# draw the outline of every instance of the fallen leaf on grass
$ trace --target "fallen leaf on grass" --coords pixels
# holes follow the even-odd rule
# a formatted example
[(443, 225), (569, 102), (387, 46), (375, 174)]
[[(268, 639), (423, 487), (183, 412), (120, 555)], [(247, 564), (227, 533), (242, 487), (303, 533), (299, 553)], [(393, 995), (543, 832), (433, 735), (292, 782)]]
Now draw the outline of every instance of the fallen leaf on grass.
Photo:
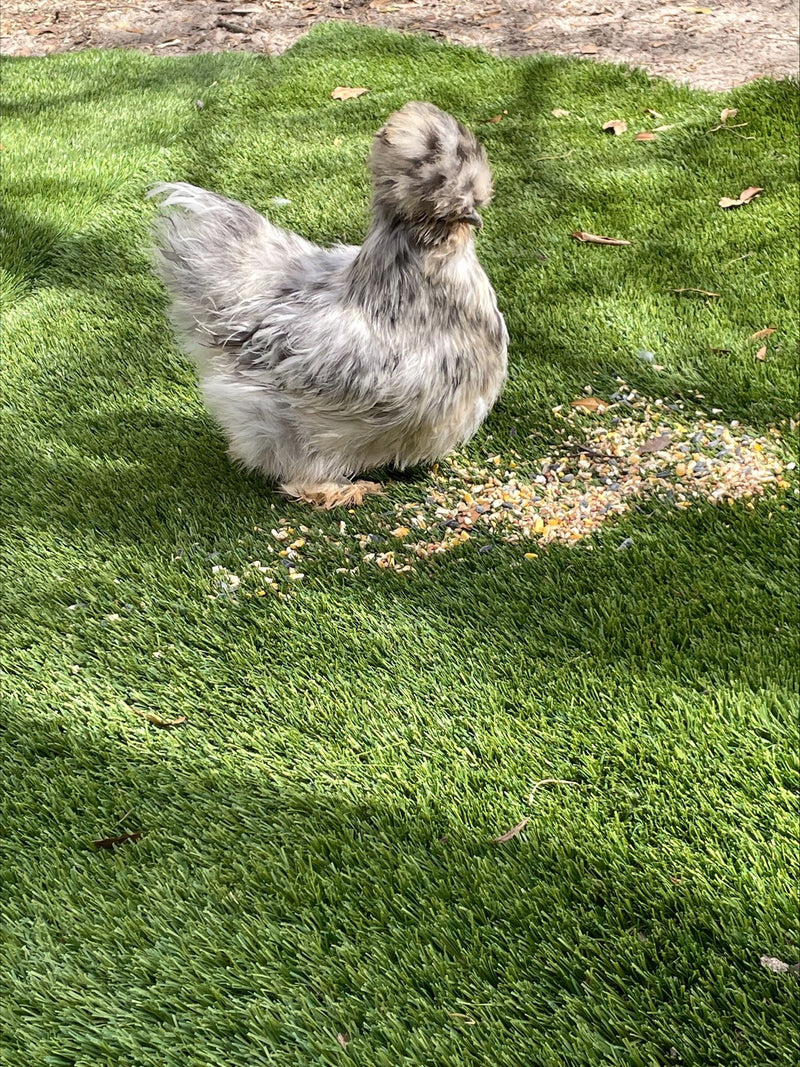
[(568, 110), (556, 108), (551, 111), (552, 116), (557, 118), (561, 118), (569, 116), (572, 113)]
[(154, 725), (161, 728), (168, 728), (177, 726), (186, 722), (186, 716), (183, 715), (173, 720), (165, 720), (156, 714), (136, 709), (134, 709), (136, 714), (144, 718), (149, 722)]
[(675, 288), (668, 290), (676, 294), (691, 293), (696, 293), (708, 297), (715, 298), (721, 295), (720, 293), (689, 287), (691, 288)]
[(342, 101), (358, 97), (368, 92), (369, 89), (361, 87), (356, 88), (337, 86), (331, 93), (332, 99)]
[(124, 834), (114, 837), (98, 840), (93, 842), (94, 848), (111, 850), (128, 842), (137, 842), (146, 832), (142, 830), (138, 830), (133, 832)]
[(604, 132), (618, 136), (626, 132), (628, 128), (625, 120), (619, 119), (610, 120), (603, 124), (602, 128)]
[(491, 124), (496, 124), (502, 121), (503, 116), (507, 116), (509, 111), (505, 110), (503, 112), (481, 121)]
[(464, 1013), (449, 1012), (448, 1014), (451, 1018), (459, 1020), (463, 1022), (467, 1025), (477, 1025), (476, 1020), (470, 1016)]
[(667, 125), (662, 125), (654, 128), (654, 132), (658, 133), (659, 132), (664, 132), (675, 128), (675, 124), (665, 124)]
[(589, 397), (581, 397), (571, 402), (571, 407), (579, 409), (603, 414), (610, 406), (609, 402), (597, 397), (591, 396)]
[(723, 208), (731, 208), (743, 206), (750, 202), (764, 191), (762, 187), (747, 187), (736, 199), (724, 197), (719, 200), (719, 206)]
[(585, 243), (589, 243), (618, 246), (627, 246), (632, 245), (630, 241), (593, 234), (582, 231), (575, 231), (570, 234), (576, 240)]
[(340, 1045), (343, 1049), (346, 1049), (350, 1041), (350, 1035), (345, 1032), (337, 1033), (337, 1040)]
[(664, 433), (648, 440), (643, 443), (637, 450), (638, 454), (656, 453), (668, 447), (671, 443), (672, 438), (669, 433)]
[(766, 362), (767, 346), (763, 346), (756, 352), (755, 357), (756, 359), (762, 362)]
[(648, 131), (642, 131), (635, 136), (634, 140), (638, 142), (642, 142), (651, 141), (658, 139), (656, 133)]
[(720, 114), (720, 122), (706, 132), (710, 134), (723, 129), (731, 130), (740, 128), (748, 125), (748, 122), (744, 122), (730, 126), (727, 125), (728, 119), (733, 118), (738, 115), (738, 109), (729, 109), (725, 108)]
[(750, 339), (760, 339), (768, 336), (776, 332), (776, 328), (764, 328), (753, 333), (750, 337)]
[(762, 967), (775, 974), (792, 974), (796, 977), (800, 978), (800, 963), (791, 965), (777, 958), (765, 956), (761, 956), (759, 961)]
[(515, 837), (522, 832), (530, 821), (530, 817), (525, 817), (517, 824), (503, 834), (493, 839), (493, 843), (504, 843)]
[(662, 118), (663, 116), (662, 114), (651, 108), (645, 108), (643, 113), (651, 117), (656, 118)]

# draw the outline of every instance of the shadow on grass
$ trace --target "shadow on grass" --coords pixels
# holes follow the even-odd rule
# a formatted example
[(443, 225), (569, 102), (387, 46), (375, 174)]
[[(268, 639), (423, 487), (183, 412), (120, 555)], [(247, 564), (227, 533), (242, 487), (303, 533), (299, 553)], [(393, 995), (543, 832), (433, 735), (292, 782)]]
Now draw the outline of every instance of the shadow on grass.
[[(758, 953), (771, 940), (774, 900), (752, 899), (758, 885), (733, 869), (738, 906), (712, 879), (712, 859), (695, 856), (690, 876), (674, 877), (681, 846), (670, 853), (656, 839), (633, 848), (611, 811), (602, 852), (583, 818), (584, 792), (544, 799), (522, 838), (498, 846), (428, 795), (398, 803), (377, 795), (368, 765), (361, 784), (346, 775), (335, 785), (329, 759), (319, 768), (326, 781), (300, 781), (288, 765), (278, 774), (257, 753), (239, 749), (235, 763), (191, 722), (178, 735), (115, 719), (100, 730), (59, 713), (37, 720), (11, 715), (7, 737), (12, 753), (7, 825), (20, 867), (6, 899), (12, 910), (6, 980), (15, 993), (5, 1008), (12, 1048), (27, 1049), (57, 1040), (60, 1056), (88, 1057), (102, 1041), (105, 1056), (124, 1050), (138, 1062), (157, 1062), (188, 1045), (205, 1065), (201, 1049), (213, 1038), (214, 1063), (249, 1064), (248, 1046), (283, 1051), (286, 1063), (339, 1062), (338, 1032), (349, 1034), (353, 1062), (372, 1065), (379, 1050), (391, 1049), (396, 1062), (476, 1063), (519, 1064), (592, 1062), (592, 1049), (607, 1047), (602, 1062), (629, 1063), (632, 1052), (666, 1057), (669, 1047), (690, 1050), (705, 1062), (722, 1062), (740, 1040), (781, 1043), (793, 984), (765, 978), (757, 966)], [(92, 850), (90, 842), (139, 828), (147, 835), (112, 854)], [(699, 997), (707, 1014), (695, 1015)]]

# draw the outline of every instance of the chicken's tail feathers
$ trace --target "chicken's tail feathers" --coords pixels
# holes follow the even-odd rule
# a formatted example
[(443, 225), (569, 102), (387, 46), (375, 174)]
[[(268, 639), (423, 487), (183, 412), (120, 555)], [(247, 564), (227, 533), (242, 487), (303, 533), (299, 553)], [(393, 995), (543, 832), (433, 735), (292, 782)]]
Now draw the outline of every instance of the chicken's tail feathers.
[(233, 224), (237, 232), (248, 232), (266, 223), (266, 219), (248, 205), (186, 182), (162, 182), (151, 187), (147, 194), (148, 198), (157, 200), (162, 211), (174, 209), (187, 215), (202, 219), (208, 224), (217, 227), (227, 224)]
[(159, 209), (154, 222), (154, 267), (170, 295), (170, 316), (183, 345), (202, 363), (209, 349), (224, 347), (246, 327), (252, 333), (248, 309), (258, 304), (301, 254), (307, 242), (274, 226), (249, 206), (187, 183), (166, 182), (153, 186), (148, 195), (159, 203)]
[(159, 210), (154, 223), (157, 264), (163, 279), (169, 288), (186, 284), (211, 283), (227, 273), (239, 270), (241, 262), (269, 239), (270, 223), (249, 206), (187, 183), (176, 182), (156, 184), (147, 195), (159, 201)]

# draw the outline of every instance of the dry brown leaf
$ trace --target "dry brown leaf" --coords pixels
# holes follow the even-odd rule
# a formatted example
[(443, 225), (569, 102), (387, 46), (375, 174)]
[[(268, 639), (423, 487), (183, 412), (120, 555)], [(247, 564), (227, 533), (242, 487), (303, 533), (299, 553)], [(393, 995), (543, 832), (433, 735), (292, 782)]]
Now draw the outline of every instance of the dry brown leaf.
[(357, 88), (337, 86), (331, 93), (332, 99), (342, 101), (358, 97), (368, 92), (369, 89), (361, 87)]
[(719, 206), (723, 208), (731, 208), (743, 206), (750, 202), (764, 191), (762, 187), (749, 187), (743, 191), (737, 199), (724, 197), (719, 200)]
[(759, 330), (752, 334), (749, 339), (760, 339), (768, 336), (776, 332), (776, 328), (766, 328)]
[(556, 108), (551, 111), (552, 116), (557, 118), (561, 118), (569, 116), (572, 113), (568, 110)]
[(707, 297), (714, 298), (718, 297), (722, 294), (719, 293), (690, 287), (691, 288), (673, 288), (668, 291), (678, 294), (689, 293), (696, 293)]
[(454, 1012), (449, 1012), (448, 1014), (451, 1018), (459, 1020), (463, 1022), (467, 1025), (477, 1025), (476, 1020), (467, 1014)]
[(505, 110), (501, 113), (480, 121), (487, 123), (496, 124), (500, 122), (504, 116), (508, 116), (508, 112), (509, 111)]
[(669, 433), (663, 433), (644, 442), (636, 451), (640, 454), (655, 453), (661, 451), (670, 445), (672, 439)]
[(587, 43), (582, 45), (580, 49), (581, 54), (588, 55), (594, 55), (598, 53), (598, 48), (593, 44)]
[(94, 848), (111, 850), (128, 842), (137, 842), (146, 832), (142, 830), (138, 830), (133, 832), (124, 834), (114, 837), (98, 840), (93, 842)]
[(346, 1049), (350, 1041), (349, 1033), (344, 1032), (338, 1032), (337, 1035), (337, 1040), (340, 1045), (343, 1049)]
[(573, 231), (570, 236), (576, 240), (585, 243), (620, 246), (628, 246), (632, 243), (626, 240), (606, 237), (607, 236), (596, 235), (582, 231)]
[(755, 358), (762, 362), (766, 362), (767, 346), (762, 346), (756, 353)]
[(643, 142), (652, 141), (658, 138), (655, 132), (646, 131), (642, 131), (635, 136), (634, 140), (638, 142)]
[(493, 839), (494, 843), (504, 843), (515, 837), (522, 832), (530, 821), (530, 817), (525, 817), (517, 824), (503, 834)]
[(168, 728), (178, 726), (186, 722), (186, 718), (185, 714), (173, 720), (166, 720), (153, 713), (135, 709), (133, 709), (136, 714), (144, 718), (149, 722), (154, 725), (161, 728)]
[(591, 396), (589, 397), (581, 397), (571, 402), (571, 407), (578, 409), (594, 412), (601, 414), (605, 413), (610, 406), (609, 402), (597, 397)]
[(621, 119), (616, 119), (614, 120), (610, 120), (602, 125), (602, 128), (604, 132), (618, 136), (627, 131), (627, 123)]
[(737, 117), (738, 113), (738, 109), (734, 108), (724, 108), (720, 114), (720, 120), (723, 125), (726, 123), (729, 118)]
[(651, 108), (645, 108), (643, 113), (651, 117), (656, 118), (662, 118), (663, 116), (662, 114)]

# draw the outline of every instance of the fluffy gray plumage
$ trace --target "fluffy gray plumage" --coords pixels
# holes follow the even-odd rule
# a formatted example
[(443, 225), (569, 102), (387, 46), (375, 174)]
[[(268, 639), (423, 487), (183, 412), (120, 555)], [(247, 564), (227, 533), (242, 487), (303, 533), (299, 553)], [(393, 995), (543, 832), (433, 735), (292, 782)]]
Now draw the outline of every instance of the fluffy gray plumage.
[(392, 115), (374, 139), (369, 161), (373, 184), (372, 221), (363, 246), (322, 248), (275, 226), (246, 205), (184, 183), (164, 183), (151, 192), (162, 201), (157, 226), (157, 269), (171, 296), (171, 317), (182, 346), (196, 361), (206, 402), (228, 437), (231, 455), (246, 467), (263, 473), (287, 494), (323, 506), (359, 503), (365, 493), (380, 491), (375, 482), (351, 482), (352, 476), (386, 464), (401, 468), (437, 460), (475, 433), (498, 396), (506, 375), (507, 332), (493, 290), (474, 250), (473, 231), (482, 226), (477, 210), (491, 198), (491, 175), (484, 149), (466, 128), (431, 104), (411, 102)]

